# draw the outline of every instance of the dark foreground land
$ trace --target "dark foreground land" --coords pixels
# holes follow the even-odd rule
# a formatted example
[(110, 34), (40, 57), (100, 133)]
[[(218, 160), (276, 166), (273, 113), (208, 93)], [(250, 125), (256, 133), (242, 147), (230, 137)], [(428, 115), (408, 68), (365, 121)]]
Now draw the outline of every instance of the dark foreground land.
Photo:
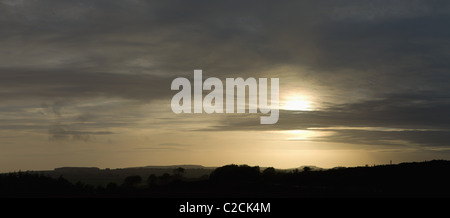
[(80, 182), (73, 183), (62, 177), (56, 178), (40, 173), (24, 172), (0, 174), (0, 197), (156, 197), (178, 198), (207, 197), (237, 197), (256, 198), (260, 197), (303, 198), (344, 197), (450, 197), (450, 161), (436, 160), (418, 163), (403, 163), (395, 165), (388, 165), (368, 167), (339, 168), (324, 170), (316, 170), (306, 167), (302, 170), (282, 171), (271, 168), (261, 169), (257, 167), (230, 165), (220, 167), (211, 172), (209, 176), (204, 176), (196, 178), (188, 178), (184, 175), (187, 171), (181, 167), (175, 169), (170, 173), (159, 175), (152, 174), (145, 177), (141, 175), (130, 175), (120, 182), (111, 182), (104, 185), (91, 185)]

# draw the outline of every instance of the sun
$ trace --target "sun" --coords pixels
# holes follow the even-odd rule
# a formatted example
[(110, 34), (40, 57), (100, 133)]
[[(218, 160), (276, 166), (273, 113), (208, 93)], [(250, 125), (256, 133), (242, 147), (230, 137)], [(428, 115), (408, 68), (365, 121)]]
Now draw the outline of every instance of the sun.
[(308, 111), (314, 110), (313, 109), (313, 107), (311, 101), (306, 100), (304, 97), (300, 96), (289, 96), (291, 97), (287, 97), (283, 104), (281, 106), (282, 109), (287, 110)]

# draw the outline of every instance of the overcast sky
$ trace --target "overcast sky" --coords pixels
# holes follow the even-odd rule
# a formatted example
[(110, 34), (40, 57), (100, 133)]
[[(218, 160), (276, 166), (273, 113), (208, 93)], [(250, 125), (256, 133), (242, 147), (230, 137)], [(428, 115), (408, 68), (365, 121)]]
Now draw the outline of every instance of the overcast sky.
[[(122, 1), (0, 0), (0, 171), (48, 169), (64, 166), (126, 167), (148, 165), (193, 164), (216, 166), (234, 163), (286, 168), (307, 165), (325, 167), (379, 164), (450, 158), (450, 1), (366, 1), (362, 0), (278, 1)], [(178, 77), (192, 78), (194, 69), (203, 69), (203, 78), (280, 78), (280, 119), (276, 125), (260, 125), (259, 114), (174, 114), (170, 107), (171, 98), (177, 92), (170, 89), (171, 82)]]

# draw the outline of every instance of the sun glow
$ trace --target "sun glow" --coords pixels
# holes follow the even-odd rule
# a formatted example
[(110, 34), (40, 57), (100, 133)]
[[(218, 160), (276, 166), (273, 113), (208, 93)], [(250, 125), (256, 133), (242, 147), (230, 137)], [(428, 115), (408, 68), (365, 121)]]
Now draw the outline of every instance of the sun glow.
[(287, 97), (283, 104), (281, 105), (281, 109), (288, 110), (306, 111), (310, 111), (313, 110), (313, 105), (312, 107), (311, 101), (306, 100), (304, 97), (300, 96), (289, 96), (291, 97)]
[(322, 137), (327, 137), (335, 134), (335, 132), (331, 131), (323, 131), (305, 130), (284, 130), (280, 132), (285, 135), (285, 139), (287, 140), (294, 141), (307, 141), (311, 140), (314, 141), (315, 139), (319, 139)]
[(306, 140), (314, 136), (314, 131), (304, 130), (287, 130), (282, 132), (288, 135), (289, 136), (285, 139), (290, 140)]

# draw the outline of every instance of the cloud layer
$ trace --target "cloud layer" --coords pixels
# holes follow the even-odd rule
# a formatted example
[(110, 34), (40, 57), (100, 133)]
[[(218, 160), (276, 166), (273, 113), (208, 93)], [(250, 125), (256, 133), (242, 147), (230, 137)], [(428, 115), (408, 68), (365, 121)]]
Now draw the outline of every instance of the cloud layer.
[[(229, 131), (234, 130), (305, 130), (314, 128), (318, 131), (334, 131), (333, 135), (321, 137), (316, 141), (377, 145), (449, 146), (450, 118), (448, 114), (450, 107), (449, 65), (450, 53), (450, 3), (446, 1), (352, 1), (249, 1), (125, 1), (18, 1), (2, 0), (0, 4), (0, 91), (1, 130), (45, 132), (50, 139), (88, 141), (96, 135), (114, 135), (126, 130), (144, 128), (140, 120), (146, 120), (147, 128), (181, 129), (179, 122), (189, 123), (191, 130)], [(253, 115), (229, 116), (197, 119), (190, 117), (171, 117), (170, 109), (163, 102), (169, 102), (173, 92), (169, 90), (171, 81), (178, 76), (192, 77), (194, 69), (203, 69), (204, 77), (279, 77), (282, 85), (280, 95), (299, 89), (312, 95), (319, 107), (312, 111), (281, 111), (278, 125), (262, 126)]]

